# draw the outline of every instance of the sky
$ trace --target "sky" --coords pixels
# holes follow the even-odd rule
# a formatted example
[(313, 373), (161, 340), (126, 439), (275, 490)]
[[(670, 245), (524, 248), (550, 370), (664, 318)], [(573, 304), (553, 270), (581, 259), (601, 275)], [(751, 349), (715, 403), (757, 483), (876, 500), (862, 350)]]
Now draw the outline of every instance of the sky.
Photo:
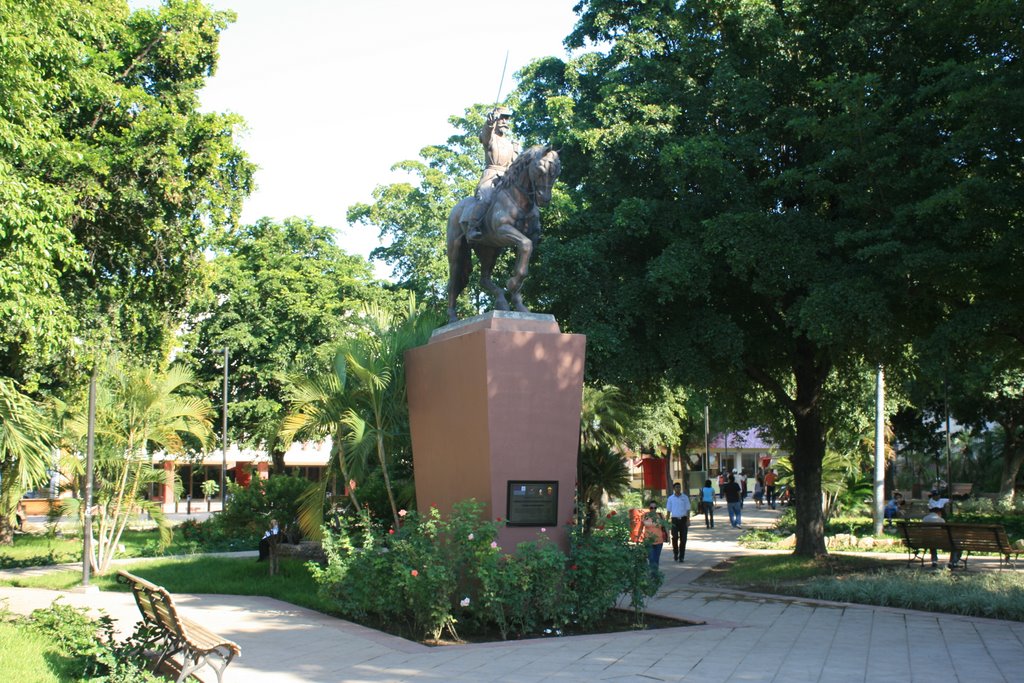
[[(493, 102), (497, 96), (507, 52), (508, 65), (501, 92), (503, 98), (515, 84), (513, 74), (534, 59), (547, 56), (567, 57), (562, 42), (575, 25), (574, 0), (521, 0), (504, 4), (456, 0), (212, 0), (214, 8), (235, 10), (239, 19), (221, 34), (219, 68), (201, 94), (203, 110), (239, 113), (248, 122), (238, 141), (260, 168), (256, 175), (257, 190), (247, 199), (242, 218), (246, 224), (265, 216), (280, 220), (292, 216), (311, 217), (316, 223), (337, 228), (341, 247), (365, 257), (380, 241), (374, 228), (348, 225), (345, 216), (350, 204), (371, 201), (374, 187), (402, 179), (389, 168), (399, 161), (416, 158), (424, 146), (444, 143), (455, 131), (446, 120), (476, 103)], [(384, 266), (377, 266), (378, 276), (388, 274)]]

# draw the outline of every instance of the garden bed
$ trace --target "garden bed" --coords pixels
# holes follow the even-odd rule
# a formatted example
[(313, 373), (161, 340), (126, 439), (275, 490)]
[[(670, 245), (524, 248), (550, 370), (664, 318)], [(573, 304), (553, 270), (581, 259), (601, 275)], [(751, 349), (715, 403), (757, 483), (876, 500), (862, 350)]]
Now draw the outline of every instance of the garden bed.
[[(635, 623), (635, 615), (631, 609), (613, 609), (608, 614), (606, 619), (591, 629), (582, 629), (569, 626), (561, 629), (549, 628), (539, 633), (521, 635), (507, 639), (516, 641), (557, 638), (596, 634), (648, 631), (702, 625), (707, 622), (686, 620), (648, 613), (643, 616), (643, 623), (639, 627)], [(428, 639), (419, 642), (429, 646), (452, 646), (506, 641), (496, 628), (470, 633), (464, 638), (443, 638), (435, 640)], [(369, 627), (401, 637), (406, 637), (396, 629), (393, 623), (372, 625), (364, 624)]]

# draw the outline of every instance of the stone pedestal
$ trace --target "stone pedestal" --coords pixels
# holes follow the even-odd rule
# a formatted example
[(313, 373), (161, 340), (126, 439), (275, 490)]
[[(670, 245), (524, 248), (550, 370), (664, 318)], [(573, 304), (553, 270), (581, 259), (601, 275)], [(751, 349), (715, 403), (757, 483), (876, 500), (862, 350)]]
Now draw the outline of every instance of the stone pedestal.
[[(545, 527), (547, 536), (567, 550), (566, 524), (573, 516), (573, 509), (584, 364), (585, 336), (561, 333), (552, 315), (492, 312), (437, 329), (428, 344), (406, 352), (406, 370), (418, 509), (436, 506), (446, 516), (459, 500), (474, 498), (486, 505), (485, 515), (491, 519), (508, 517), (508, 485), (510, 481), (557, 482), (557, 524)], [(499, 535), (499, 544), (509, 552), (520, 542), (537, 538), (539, 526), (504, 526)]]

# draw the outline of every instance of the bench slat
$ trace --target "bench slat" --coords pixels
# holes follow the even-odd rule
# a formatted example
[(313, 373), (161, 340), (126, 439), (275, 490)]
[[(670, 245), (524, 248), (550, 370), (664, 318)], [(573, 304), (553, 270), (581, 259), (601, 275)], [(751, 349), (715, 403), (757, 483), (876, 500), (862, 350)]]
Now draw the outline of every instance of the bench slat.
[[(145, 623), (158, 629), (162, 634), (164, 640), (162, 650), (156, 663), (157, 667), (164, 659), (182, 653), (179, 681), (184, 680), (202, 666), (207, 665), (214, 669), (220, 682), (224, 670), (233, 658), (240, 655), (240, 647), (232, 641), (219, 636), (203, 626), (178, 614), (171, 595), (163, 588), (122, 570), (117, 573), (131, 588)], [(219, 661), (211, 660), (211, 656), (217, 657)]]

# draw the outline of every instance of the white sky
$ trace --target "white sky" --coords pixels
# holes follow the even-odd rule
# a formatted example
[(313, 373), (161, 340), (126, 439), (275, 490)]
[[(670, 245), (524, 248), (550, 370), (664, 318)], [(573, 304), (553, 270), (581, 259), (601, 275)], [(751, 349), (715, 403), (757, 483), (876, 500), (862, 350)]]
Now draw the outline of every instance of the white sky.
[(575, 25), (574, 0), (522, 0), (505, 3), (446, 0), (212, 0), (214, 7), (234, 9), (239, 19), (221, 35), (219, 68), (201, 95), (204, 109), (239, 113), (248, 125), (239, 142), (260, 168), (256, 176), (257, 188), (244, 205), (243, 221), (248, 223), (262, 217), (308, 216), (339, 231), (339, 244), (348, 251), (366, 256), (379, 243), (376, 229), (348, 225), (344, 217), (350, 204), (370, 201), (373, 188), (400, 178), (388, 171), (395, 162), (417, 158), (421, 147), (443, 143), (453, 132), (446, 119), (476, 103), (494, 102), (507, 51), (509, 55), (502, 97), (514, 86), (513, 74), (536, 57), (566, 55), (562, 42)]

